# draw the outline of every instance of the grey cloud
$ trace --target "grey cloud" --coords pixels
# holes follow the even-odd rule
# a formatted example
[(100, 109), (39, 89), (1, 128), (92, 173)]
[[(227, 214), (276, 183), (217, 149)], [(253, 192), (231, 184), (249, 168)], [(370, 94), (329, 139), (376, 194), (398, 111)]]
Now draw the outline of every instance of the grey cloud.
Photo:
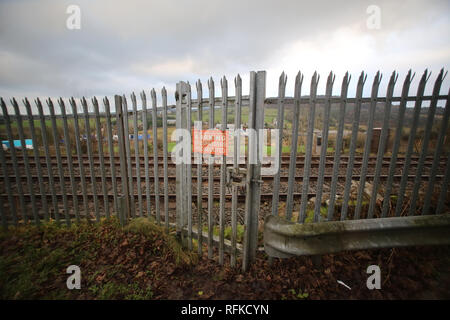
[[(165, 86), (171, 91), (179, 79), (193, 82), (198, 78), (205, 80), (211, 75), (217, 80), (224, 74), (231, 78), (239, 72), (245, 77), (249, 70), (273, 69), (278, 71), (287, 68), (280, 63), (280, 54), (291, 54), (295, 56), (296, 52), (289, 52), (290, 44), (300, 41), (319, 49), (332, 38), (335, 32), (341, 28), (349, 28), (357, 34), (374, 38), (376, 52), (380, 54), (376, 61), (362, 60), (368, 72), (372, 73), (379, 68), (385, 68), (389, 74), (395, 67), (404, 73), (410, 66), (420, 72), (427, 66), (436, 69), (449, 66), (449, 1), (410, 1), (404, 2), (380, 1), (134, 1), (1, 1), (0, 7), (0, 96), (23, 95), (78, 96), (109, 95)], [(383, 25), (380, 30), (368, 31), (366, 27), (366, 7), (371, 4), (380, 5)], [(81, 7), (81, 30), (71, 31), (64, 26), (67, 18), (66, 9), (72, 3)], [(299, 61), (299, 67), (319, 69), (322, 61)], [(351, 64), (347, 67), (340, 65), (335, 67), (360, 72), (360, 64)], [(292, 82), (297, 70), (287, 69)], [(338, 62), (330, 51), (324, 58)], [(303, 48), (295, 47), (300, 57)], [(361, 52), (355, 51), (355, 57)]]

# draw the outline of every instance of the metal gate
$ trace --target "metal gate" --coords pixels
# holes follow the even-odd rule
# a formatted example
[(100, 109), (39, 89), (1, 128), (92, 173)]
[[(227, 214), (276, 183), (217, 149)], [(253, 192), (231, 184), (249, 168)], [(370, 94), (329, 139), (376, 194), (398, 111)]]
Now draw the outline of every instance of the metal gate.
[[(355, 97), (347, 97), (351, 77), (347, 73), (343, 78), (340, 96), (333, 96), (332, 92), (335, 76), (331, 72), (327, 79), (325, 95), (318, 95), (319, 74), (315, 73), (311, 79), (310, 94), (302, 96), (303, 73), (297, 73), (293, 98), (285, 98), (287, 77), (284, 73), (280, 76), (278, 98), (266, 98), (266, 71), (251, 72), (249, 96), (242, 96), (242, 82), (239, 74), (235, 79), (235, 96), (228, 96), (228, 83), (225, 77), (221, 79), (221, 98), (216, 98), (212, 78), (208, 81), (209, 97), (204, 99), (201, 82), (196, 82), (197, 99), (192, 99), (190, 83), (183, 82), (177, 83), (176, 128), (182, 130), (177, 137), (177, 145), (184, 146), (177, 150), (177, 230), (192, 249), (192, 239), (197, 239), (199, 253), (203, 242), (207, 241), (208, 255), (212, 259), (214, 247), (218, 249), (219, 263), (224, 264), (224, 252), (230, 252), (231, 265), (235, 265), (238, 257), (242, 251), (242, 266), (245, 271), (263, 245), (268, 256), (282, 258), (300, 254), (313, 255), (346, 250), (405, 245), (450, 243), (450, 239), (447, 235), (450, 229), (448, 186), (450, 180), (448, 124), (450, 114), (449, 95), (440, 95), (441, 84), (445, 76), (443, 69), (438, 75), (431, 96), (423, 95), (430, 73), (426, 70), (420, 80), (416, 96), (409, 95), (409, 88), (414, 77), (410, 70), (403, 84), (401, 96), (394, 96), (394, 88), (399, 74), (393, 72), (389, 80), (386, 96), (378, 96), (382, 75), (378, 72), (374, 78), (370, 97), (363, 97), (363, 90), (367, 77), (362, 71), (357, 83)], [(201, 129), (218, 129), (223, 132), (229, 128), (227, 120), (229, 106), (234, 107), (234, 128), (241, 128), (243, 105), (248, 106), (248, 147), (242, 156), (240, 146), (241, 134), (232, 134), (232, 155), (208, 156), (193, 152), (194, 133)], [(277, 106), (276, 122), (271, 132), (271, 156), (265, 158), (266, 142), (264, 110), (271, 105)], [(283, 160), (283, 138), (290, 131), (291, 137), (288, 176), (281, 176)], [(238, 198), (245, 197), (242, 247), (238, 242)], [(337, 107), (337, 122), (333, 151), (328, 150), (332, 106)], [(406, 114), (412, 118), (408, 124), (409, 134), (403, 157), (400, 151)], [(422, 104), (425, 100), (429, 102), (424, 131), (419, 131)], [(220, 162), (219, 201), (215, 198), (217, 187), (213, 175), (218, 169), (209, 159)], [(288, 103), (293, 106), (290, 130), (285, 127), (285, 107)], [(202, 121), (205, 107), (210, 111), (207, 125), (197, 124), (193, 133), (192, 120)], [(271, 213), (259, 213), (268, 197), (271, 204)], [(273, 182), (269, 194), (262, 192), (261, 185), (269, 180)], [(432, 124), (439, 121), (439, 129), (431, 145)], [(216, 103), (220, 105), (221, 117), (217, 127), (215, 115)], [(446, 101), (444, 112), (436, 113), (438, 101)], [(206, 171), (208, 175), (206, 193), (203, 189), (202, 173)], [(197, 186), (193, 185), (192, 169), (197, 171)], [(231, 189), (231, 207), (227, 207), (228, 199), (227, 188)], [(362, 129), (364, 140), (359, 150), (359, 133)], [(413, 152), (420, 134), (419, 152)], [(408, 102), (414, 102), (414, 109), (406, 107)], [(346, 127), (349, 109), (352, 119)], [(206, 209), (202, 206), (205, 195), (207, 199)], [(304, 117), (307, 112), (307, 123), (302, 127)], [(204, 231), (203, 222), (206, 218), (208, 227)], [(280, 188), (287, 188), (287, 193), (280, 193)], [(272, 170), (268, 169), (265, 160), (269, 161)], [(316, 129), (318, 119), (320, 123), (321, 130)], [(279, 200), (283, 197), (284, 211)], [(192, 193), (197, 188), (197, 199)], [(351, 134), (345, 134), (349, 125)], [(323, 110), (319, 120), (318, 110)], [(297, 168), (304, 168), (299, 175)], [(244, 187), (245, 194), (238, 193)], [(376, 128), (377, 123), (381, 123), (381, 128)], [(395, 119), (391, 117), (395, 109)]]
[[(254, 134), (263, 128), (266, 72), (262, 71), (250, 73), (250, 83), (248, 132), (253, 132), (248, 136), (249, 147), (247, 155), (241, 155), (240, 142), (242, 138), (241, 134), (232, 135), (233, 147), (233, 153), (228, 155), (224, 151), (221, 156), (211, 155), (204, 156), (201, 151), (192, 154), (192, 113), (193, 105), (191, 95), (191, 88), (189, 83), (181, 82), (177, 84), (176, 127), (181, 130), (177, 136), (177, 145), (184, 146), (176, 151), (177, 165), (177, 190), (177, 231), (183, 236), (187, 235), (188, 247), (192, 249), (192, 239), (196, 238), (198, 242), (198, 248), (200, 252), (204, 237), (207, 243), (208, 251), (208, 257), (212, 258), (214, 247), (218, 247), (219, 263), (224, 264), (224, 251), (230, 252), (232, 266), (236, 264), (238, 252), (242, 252), (244, 269), (254, 259), (257, 248), (259, 205), (260, 201), (261, 161), (256, 155), (260, 154), (259, 146), (260, 134)], [(235, 86), (236, 96), (232, 99), (228, 99), (228, 83), (225, 77), (221, 79), (222, 99), (220, 100), (221, 112), (220, 131), (224, 133), (227, 129), (228, 104), (234, 103), (235, 115), (234, 128), (241, 128), (242, 84), (241, 77), (237, 76), (235, 80)], [(202, 82), (197, 82), (197, 90), (196, 111), (197, 115), (196, 130), (202, 130), (203, 107), (209, 108), (209, 120), (207, 124), (207, 129), (214, 130), (215, 126), (215, 106), (216, 100), (214, 88), (214, 82), (211, 78), (208, 82), (209, 96), (206, 102), (202, 97)], [(245, 210), (243, 243), (238, 245), (238, 225), (237, 220), (238, 200), (240, 187), (245, 187)], [(196, 221), (193, 221), (192, 170), (192, 159), (196, 159), (197, 181)], [(215, 210), (214, 175), (215, 163), (220, 163), (219, 210)], [(204, 162), (208, 173), (207, 212), (203, 213), (203, 192), (202, 173)], [(227, 219), (226, 214), (227, 188), (231, 188), (231, 216)], [(203, 221), (205, 215), (207, 220), (207, 231), (203, 233)], [(229, 228), (230, 239), (225, 239), (226, 224)], [(214, 229), (218, 227), (218, 235), (214, 235)], [(240, 164), (246, 165), (244, 169)]]

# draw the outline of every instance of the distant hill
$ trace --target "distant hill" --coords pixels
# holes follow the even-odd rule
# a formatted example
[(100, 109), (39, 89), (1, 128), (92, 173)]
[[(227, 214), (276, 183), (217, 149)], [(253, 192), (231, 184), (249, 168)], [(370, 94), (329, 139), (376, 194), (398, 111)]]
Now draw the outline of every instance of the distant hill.
[[(374, 120), (374, 127), (381, 127), (384, 119), (384, 114), (385, 102), (377, 102)], [(339, 104), (333, 103), (331, 108), (330, 121), (330, 126), (336, 126), (339, 118)], [(361, 107), (360, 120), (360, 124), (367, 124), (369, 116), (370, 103), (362, 103)], [(397, 123), (399, 114), (399, 103), (391, 105), (390, 121), (390, 125), (394, 127)], [(352, 123), (354, 117), (355, 105), (354, 103), (348, 103), (346, 107), (345, 119), (345, 123), (348, 124)], [(414, 112), (414, 107), (407, 107), (405, 111), (404, 126), (406, 127), (410, 127), (412, 123)], [(422, 106), (419, 121), (419, 126), (423, 126), (425, 124), (428, 112), (429, 111), (428, 102), (423, 102), (427, 106)], [(286, 116), (286, 121), (291, 122), (294, 104), (285, 104)], [(316, 121), (323, 119), (323, 114), (324, 104), (316, 104)], [(309, 106), (302, 104), (301, 111), (301, 119), (307, 120), (307, 117)], [(436, 109), (435, 118), (440, 119), (444, 112), (444, 108), (439, 106)], [(266, 108), (277, 108), (277, 104), (268, 104)]]

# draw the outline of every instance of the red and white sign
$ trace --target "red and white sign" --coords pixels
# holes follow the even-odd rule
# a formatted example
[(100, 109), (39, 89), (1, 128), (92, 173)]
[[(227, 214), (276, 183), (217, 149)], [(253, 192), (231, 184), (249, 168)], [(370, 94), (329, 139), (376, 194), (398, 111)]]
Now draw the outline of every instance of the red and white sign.
[(214, 155), (228, 155), (228, 147), (229, 137), (228, 132), (216, 129), (201, 130), (195, 129), (193, 131), (193, 152), (198, 153)]

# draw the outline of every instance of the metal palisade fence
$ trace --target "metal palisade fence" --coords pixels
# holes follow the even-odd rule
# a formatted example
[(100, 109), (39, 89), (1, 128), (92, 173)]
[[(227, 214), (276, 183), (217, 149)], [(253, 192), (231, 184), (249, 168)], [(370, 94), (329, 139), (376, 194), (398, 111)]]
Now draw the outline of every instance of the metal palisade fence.
[[(363, 97), (367, 76), (362, 71), (353, 89), (349, 73), (344, 74), (338, 96), (332, 94), (336, 76), (331, 72), (327, 78), (324, 95), (317, 93), (321, 77), (316, 73), (312, 76), (308, 95), (302, 95), (304, 75), (299, 71), (294, 81), (294, 97), (286, 97), (287, 77), (283, 72), (279, 78), (278, 97), (266, 98), (266, 71), (250, 72), (249, 95), (243, 95), (241, 76), (234, 78), (234, 96), (229, 96), (229, 82), (224, 76), (220, 81), (221, 97), (216, 97), (216, 85), (212, 78), (208, 80), (208, 95), (204, 97), (203, 86), (199, 79), (193, 93), (189, 82), (179, 82), (176, 86), (176, 105), (168, 106), (165, 87), (158, 93), (154, 90), (129, 97), (116, 95), (112, 103), (106, 96), (100, 105), (96, 98), (45, 100), (36, 99), (33, 107), (27, 98), (22, 101), (23, 107), (13, 98), (8, 106), (1, 98), (0, 134), (2, 141), (0, 152), (0, 212), (3, 226), (52, 220), (70, 225), (83, 219), (98, 220), (116, 215), (123, 224), (134, 217), (150, 217), (157, 223), (176, 230), (188, 250), (196, 250), (223, 264), (229, 256), (232, 267), (240, 263), (245, 271), (262, 249), (271, 257), (286, 257), (302, 254), (314, 255), (345, 250), (390, 246), (449, 243), (449, 186), (450, 181), (449, 94), (441, 95), (444, 70), (439, 71), (430, 95), (424, 95), (430, 73), (426, 70), (418, 81), (416, 95), (409, 94), (415, 76), (410, 70), (404, 79), (400, 96), (395, 96), (398, 74), (393, 72), (388, 81), (385, 95), (379, 94), (382, 75), (378, 72), (373, 79), (370, 96)], [(355, 97), (347, 96), (354, 88)]]
[[(95, 97), (89, 102), (84, 97), (78, 101), (73, 98), (69, 99), (70, 112), (62, 98), (58, 99), (59, 113), (55, 114), (55, 104), (51, 98), (46, 101), (47, 111), (39, 98), (35, 100), (37, 114), (33, 114), (31, 104), (27, 98), (22, 101), (27, 115), (21, 114), (19, 105), (15, 99), (10, 100), (15, 114), (11, 115), (5, 101), (1, 99), (2, 115), (0, 119), (2, 128), (2, 146), (0, 153), (2, 169), (1, 212), (3, 226), (33, 220), (36, 224), (52, 219), (58, 222), (62, 220), (68, 225), (82, 219), (95, 220), (115, 214), (121, 219), (153, 215), (159, 224), (163, 215), (168, 223), (168, 205), (170, 196), (168, 192), (167, 121), (167, 96), (165, 88), (161, 92), (163, 107), (156, 108), (156, 92), (151, 90), (151, 99), (153, 110), (148, 110), (145, 92), (141, 94), (141, 109), (137, 110), (137, 99), (133, 92), (130, 98), (132, 106), (131, 111), (124, 96), (114, 96), (115, 113), (111, 113), (110, 100), (104, 97), (102, 113)], [(164, 124), (162, 132), (164, 143), (158, 144), (158, 114), (162, 114)], [(164, 200), (163, 213), (160, 212), (160, 189), (166, 190), (163, 196)], [(164, 178), (162, 182), (158, 168), (159, 164), (163, 165)], [(30, 137), (32, 141), (31, 147), (25, 144), (25, 137)], [(160, 154), (165, 154), (161, 163), (157, 162)], [(149, 157), (149, 149), (153, 149), (153, 157)], [(152, 120), (147, 114), (152, 111)], [(148, 129), (148, 125), (152, 126), (152, 133)], [(149, 143), (151, 136), (154, 142)]]
[[(213, 248), (217, 246), (219, 263), (224, 263), (224, 253), (229, 252), (231, 265), (235, 265), (238, 254), (242, 256), (242, 267), (246, 270), (264, 244), (267, 255), (274, 257), (287, 257), (300, 254), (313, 255), (344, 250), (371, 248), (376, 247), (450, 243), (447, 234), (450, 224), (448, 213), (449, 156), (450, 148), (448, 124), (450, 112), (449, 95), (439, 95), (445, 74), (443, 69), (438, 75), (430, 96), (423, 95), (430, 73), (426, 70), (420, 79), (415, 96), (408, 93), (414, 76), (410, 70), (404, 80), (400, 96), (393, 96), (398, 74), (394, 71), (389, 79), (385, 96), (378, 96), (382, 76), (379, 72), (374, 76), (370, 97), (362, 97), (367, 77), (363, 71), (356, 85), (356, 97), (348, 97), (350, 77), (348, 73), (343, 77), (340, 96), (332, 96), (335, 75), (330, 73), (326, 82), (325, 95), (318, 95), (319, 74), (315, 73), (311, 80), (309, 95), (302, 96), (303, 74), (299, 72), (295, 79), (294, 98), (285, 98), (287, 77), (284, 73), (280, 76), (278, 98), (266, 98), (265, 72), (251, 72), (249, 96), (242, 96), (242, 81), (238, 75), (235, 79), (235, 96), (228, 96), (228, 83), (226, 78), (221, 79), (222, 98), (215, 98), (213, 79), (208, 80), (209, 98), (203, 98), (201, 83), (197, 82), (197, 100), (192, 100), (190, 83), (180, 82), (177, 86), (177, 127), (187, 133), (192, 131), (192, 110), (197, 110), (197, 120), (203, 119), (203, 105), (209, 107), (209, 122), (196, 124), (196, 128), (228, 130), (230, 125), (227, 116), (234, 116), (234, 131), (228, 144), (234, 146), (228, 155), (195, 154), (193, 158), (191, 147), (198, 138), (181, 133), (175, 137), (178, 145), (186, 143), (177, 156), (182, 160), (177, 166), (177, 230), (186, 238), (190, 248), (195, 238), (200, 243), (207, 237), (208, 256), (213, 258)], [(207, 211), (208, 229), (203, 233), (202, 206), (201, 159), (208, 164), (208, 196)], [(194, 223), (192, 191), (191, 159), (197, 159), (197, 227)], [(264, 112), (272, 108), (276, 113), (276, 123), (268, 124)], [(267, 147), (264, 129), (271, 130), (271, 153), (267, 156)], [(241, 130), (242, 108), (246, 107), (246, 129)], [(217, 102), (222, 116), (217, 120), (214, 113)], [(438, 101), (445, 101), (445, 106), (436, 114)], [(214, 169), (219, 174), (218, 185), (213, 182)], [(245, 149), (240, 148), (240, 140), (246, 140)], [(243, 205), (239, 206), (238, 196), (244, 197)], [(419, 123), (424, 123), (424, 129), (419, 129)], [(319, 140), (322, 147), (315, 150)], [(422, 109), (422, 102), (430, 104)], [(335, 130), (330, 130), (332, 121)], [(433, 217), (425, 217), (433, 212)], [(413, 102), (414, 108), (408, 107)]]

